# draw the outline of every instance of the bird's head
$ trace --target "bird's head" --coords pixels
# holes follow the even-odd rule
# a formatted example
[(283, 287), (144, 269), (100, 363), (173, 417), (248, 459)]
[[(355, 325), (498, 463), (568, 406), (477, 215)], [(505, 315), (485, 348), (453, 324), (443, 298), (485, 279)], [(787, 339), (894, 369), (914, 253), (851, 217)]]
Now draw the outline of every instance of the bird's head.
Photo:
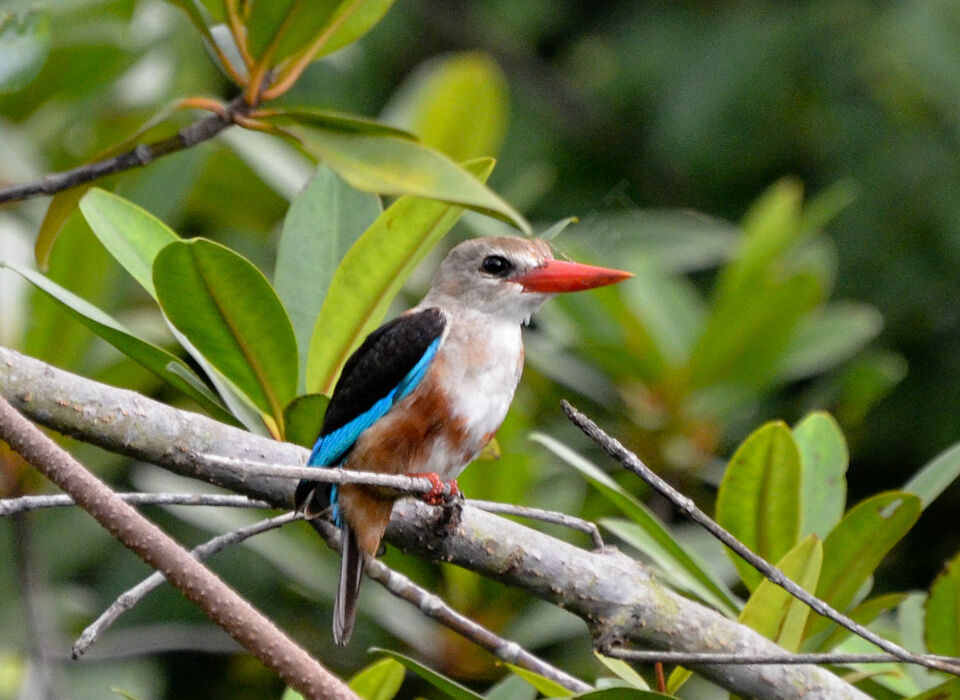
[(584, 290), (616, 283), (633, 275), (627, 272), (554, 259), (548, 244), (544, 240), (513, 237), (492, 237), (467, 240), (453, 248), (436, 273), (430, 290), (422, 305), (461, 306), (519, 323), (527, 322), (532, 314), (547, 300), (557, 293)]

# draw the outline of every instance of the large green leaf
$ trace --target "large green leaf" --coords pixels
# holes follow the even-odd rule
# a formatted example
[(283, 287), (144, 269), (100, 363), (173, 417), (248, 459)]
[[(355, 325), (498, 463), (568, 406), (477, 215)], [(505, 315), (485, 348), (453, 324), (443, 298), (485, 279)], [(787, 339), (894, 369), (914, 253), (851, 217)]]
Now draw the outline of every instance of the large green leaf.
[(917, 495), (920, 499), (924, 508), (929, 505), (951, 484), (960, 476), (960, 442), (945, 450), (919, 470), (908, 482), (903, 488), (903, 491)]
[(460, 205), (510, 222), (529, 235), (532, 231), (527, 221), (506, 202), (462, 167), (435, 150), (404, 138), (385, 135), (346, 132), (338, 130), (292, 126), (287, 129), (300, 139), (304, 146), (353, 186), (361, 190), (393, 195), (411, 195)]
[(46, 277), (35, 272), (11, 263), (0, 262), (0, 267), (6, 267), (15, 271), (48, 295), (95, 333), (106, 340), (119, 350), (164, 380), (190, 397), (221, 420), (231, 418), (199, 377), (181, 360), (167, 351), (137, 337), (110, 316)]
[(907, 700), (960, 700), (960, 678), (953, 678), (923, 692), (906, 699)]
[(707, 567), (675, 541), (669, 532), (643, 504), (627, 492), (608, 475), (569, 447), (549, 436), (539, 433), (532, 433), (531, 439), (545, 447), (579, 472), (612, 503), (634, 522), (611, 519), (601, 519), (601, 524), (619, 537), (650, 557), (664, 572), (674, 585), (684, 589), (729, 615), (736, 615), (740, 606), (733, 596), (720, 581), (714, 578)]
[(32, 10), (19, 14), (0, 11), (0, 93), (17, 91), (25, 87), (35, 78), (42, 68), (50, 50), (50, 22), (47, 13), (37, 10)]
[(158, 254), (154, 264), (153, 279), (160, 305), (169, 320), (217, 370), (247, 396), (262, 413), (271, 417), (282, 433), (283, 409), (295, 396), (297, 383), (297, 353), (294, 333), (283, 307), (266, 278), (246, 259), (221, 245), (205, 239), (173, 242)]
[(317, 56), (327, 54), (355, 41), (376, 25), (392, 4), (392, 0), (298, 0), (254, 0), (251, 13), (247, 22), (249, 50), (256, 60), (262, 57), (272, 45), (269, 65), (276, 65), (285, 58), (315, 46), (320, 46)]
[(826, 538), (831, 530), (842, 518), (846, 500), (846, 483), (845, 476), (849, 459), (846, 442), (839, 426), (831, 416), (824, 412), (814, 412), (803, 419), (793, 430), (793, 436), (799, 450), (802, 463), (801, 536), (811, 533), (817, 534), (821, 539)]
[(539, 691), (539, 693), (548, 698), (555, 698), (568, 697), (572, 694), (569, 690), (552, 680), (541, 675), (506, 662), (505, 666), (513, 673), (521, 678)]
[(87, 192), (80, 201), (80, 209), (94, 233), (112, 255), (152, 296), (156, 298), (152, 269), (154, 261), (161, 249), (180, 238), (169, 227), (148, 212), (122, 197), (94, 187)]
[[(801, 468), (800, 455), (789, 429), (783, 422), (769, 422), (750, 435), (734, 454), (728, 465), (717, 495), (716, 520), (754, 552), (768, 561), (777, 561), (797, 544), (800, 529), (801, 497)], [(748, 588), (755, 589), (763, 577), (752, 567), (731, 551), (731, 556)]]
[[(462, 208), (440, 202), (404, 196), (383, 212), (349, 250), (335, 271), (313, 331), (306, 369), (306, 386), (309, 392), (331, 394), (344, 363), (361, 341), (380, 324), (392, 300), (415, 267), (449, 230), (462, 213)], [(493, 167), (493, 160), (481, 159), (465, 166), (478, 177), (485, 181)]]
[[(798, 651), (810, 608), (783, 589), (765, 579), (757, 587), (746, 603), (739, 620), (791, 652)], [(786, 576), (811, 594), (816, 588), (822, 565), (823, 549), (821, 540), (815, 535), (810, 535), (799, 543), (775, 564)]]
[(477, 700), (483, 697), (451, 679), (433, 670), (421, 663), (409, 657), (390, 650), (375, 647), (370, 649), (371, 652), (382, 654), (401, 663), (420, 677), (455, 700)]
[(324, 417), (330, 398), (322, 394), (309, 394), (296, 397), (284, 410), (285, 434), (285, 440), (309, 448), (313, 446), (321, 430)]
[(311, 336), (328, 288), (338, 265), (349, 249), (378, 216), (381, 210), (378, 198), (351, 187), (322, 164), (308, 185), (293, 201), (285, 217), (277, 251), (274, 283), (277, 293), (288, 313), (295, 332), (300, 358), (307, 358)]
[(419, 136), (422, 142), (446, 154), (458, 162), (477, 157), (496, 155), (505, 133), (508, 102), (508, 89), (506, 79), (495, 60), (486, 53), (471, 51), (440, 57), (425, 64), (410, 76), (394, 97), (384, 116), (392, 122), (403, 126)]
[(925, 640), (930, 652), (940, 655), (953, 656), (960, 656), (960, 554), (948, 563), (943, 572), (938, 575), (933, 584), (926, 605), (926, 615)]
[(391, 136), (416, 142), (419, 137), (405, 129), (377, 120), (334, 110), (316, 108), (298, 107), (296, 108), (284, 108), (269, 112), (262, 118), (266, 122), (279, 127), (294, 125), (299, 125), (341, 132), (372, 135)]
[(396, 660), (389, 658), (385, 658), (376, 661), (360, 671), (350, 679), (349, 686), (355, 693), (365, 700), (393, 700), (403, 683), (406, 672), (405, 666)]
[[(921, 511), (921, 500), (910, 493), (891, 491), (878, 494), (863, 501), (846, 513), (824, 542), (824, 562), (816, 596), (843, 612), (851, 603), (857, 593), (868, 580), (889, 550), (906, 534), (916, 521)], [(810, 637), (826, 627), (829, 621), (817, 615), (808, 622), (805, 637)]]

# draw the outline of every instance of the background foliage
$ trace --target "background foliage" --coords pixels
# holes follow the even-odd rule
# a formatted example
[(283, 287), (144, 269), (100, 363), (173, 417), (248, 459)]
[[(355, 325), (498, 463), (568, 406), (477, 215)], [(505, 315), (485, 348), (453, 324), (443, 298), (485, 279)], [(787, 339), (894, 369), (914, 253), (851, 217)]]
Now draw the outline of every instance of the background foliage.
[[(863, 498), (905, 485), (914, 471), (960, 437), (957, 304), (960, 182), (960, 10), (945, 0), (910, 3), (822, 2), (782, 4), (449, 2), (399, 1), (363, 39), (311, 65), (278, 105), (362, 114), (410, 131), (457, 162), (493, 156), (469, 167), (541, 231), (572, 214), (581, 219), (554, 238), (562, 254), (638, 272), (630, 284), (551, 303), (527, 335), (528, 368), (510, 416), (498, 436), (502, 458), (472, 467), (461, 482), (468, 495), (556, 509), (604, 520), (609, 532), (647, 553), (679, 585), (721, 607), (747, 592), (720, 551), (679, 521), (660, 561), (649, 542), (650, 512), (669, 522), (674, 515), (654, 497), (647, 512), (629, 506), (647, 495), (621, 474), (570, 470), (569, 447), (606, 466), (559, 415), (558, 398), (572, 396), (651, 464), (703, 504), (737, 503), (727, 464), (762, 439), (779, 446), (778, 479), (800, 472), (810, 409), (830, 410), (850, 445), (849, 498), (843, 499), (841, 458), (833, 461), (835, 484), (815, 530), (803, 522), (774, 538), (771, 559), (794, 556), (799, 572), (820, 556), (826, 577), (831, 525)], [(390, 203), (409, 222), (411, 202), (359, 193), (354, 151), (320, 129), (307, 138), (340, 178), (277, 138), (234, 128), (215, 140), (98, 184), (124, 199), (95, 190), (64, 207), (65, 224), (50, 257), (47, 278), (109, 314), (127, 332), (187, 359), (157, 312), (154, 296), (178, 330), (202, 348), (175, 296), (190, 280), (153, 286), (157, 268), (122, 259), (108, 229), (134, 203), (162, 221), (150, 259), (175, 235), (217, 242), (178, 243), (162, 255), (171, 274), (217, 265), (272, 284), (291, 321), (285, 328), (274, 312), (248, 324), (274, 323), (263, 357), (286, 357), (266, 385), (231, 376), (253, 398), (253, 414), (268, 414), (275, 430), (301, 424), (283, 410), (296, 394), (329, 390), (337, 364), (313, 353), (315, 319), (343, 344), (418, 299), (443, 251), (461, 237), (510, 230), (501, 222), (470, 211), (432, 253), (443, 231), (406, 242), (414, 258), (400, 264), (399, 241), (378, 262), (409, 278), (403, 289), (381, 283), (356, 327), (336, 313), (356, 289), (332, 267)], [(36, 3), (13, 1), (0, 14), (0, 183), (17, 183), (99, 157), (175, 99), (200, 93), (230, 100), (237, 90), (210, 62), (187, 15), (159, 0), (71, 0), (28, 12)], [(327, 627), (336, 562), (304, 527), (266, 536), (217, 559), (216, 569), (335, 669), (348, 674), (365, 665), (367, 646), (407, 647), (433, 667), (483, 689), (502, 672), (484, 655), (368, 586), (358, 637), (347, 651), (332, 650)], [(134, 610), (98, 651), (108, 660), (71, 667), (67, 681), (76, 696), (102, 697), (107, 685), (142, 697), (258, 697), (282, 692), (276, 680), (242, 655), (172, 652), (174, 648), (230, 649), (176, 593), (161, 589)], [(97, 332), (7, 269), (0, 273), (0, 341), (65, 368), (188, 406), (223, 411), (168, 385), (97, 338)], [(35, 565), (50, 583), (44, 595), (60, 631), (72, 635), (144, 570), (75, 512), (30, 516)], [(608, 672), (592, 657), (581, 622), (453, 567), (435, 567), (389, 552), (386, 560), (434, 588), (465, 612), (590, 680)], [(926, 508), (906, 541), (877, 570), (872, 589), (906, 621), (924, 601), (898, 592), (934, 587), (945, 610), (957, 585), (957, 564), (936, 576), (960, 548), (955, 487), (933, 502), (939, 486), (912, 489)], [(0, 257), (34, 278), (32, 248), (46, 210), (43, 201), (0, 210)], [(116, 485), (147, 490), (195, 489), (160, 471), (76, 444), (80, 457)], [(242, 514), (180, 508), (150, 513), (187, 543), (246, 520)], [(0, 652), (0, 697), (14, 696), (23, 676), (22, 639), (4, 639)], [(4, 495), (43, 489), (37, 477), (4, 454)], [(930, 681), (902, 674), (873, 693), (911, 696)], [(854, 574), (836, 600), (860, 603), (873, 566)], [(17, 595), (0, 606), (1, 628), (23, 632)], [(23, 556), (22, 537), (2, 522), (0, 551)], [(957, 654), (946, 630), (926, 640), (932, 651)], [(0, 590), (18, 591), (15, 570), (1, 568)], [(311, 258), (303, 255), (313, 229), (327, 232)], [(449, 203), (422, 215), (455, 220)], [(795, 427), (767, 424), (733, 453), (757, 426), (778, 417)], [(804, 538), (811, 531), (827, 539), (821, 552)], [(302, 36), (276, 50), (294, 53)]]

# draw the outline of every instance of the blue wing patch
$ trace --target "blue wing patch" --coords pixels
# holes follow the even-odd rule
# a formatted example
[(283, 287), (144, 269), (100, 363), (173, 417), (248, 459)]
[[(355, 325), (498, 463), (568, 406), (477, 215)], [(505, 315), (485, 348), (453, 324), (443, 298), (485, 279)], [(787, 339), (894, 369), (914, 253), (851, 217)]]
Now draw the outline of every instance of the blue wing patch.
[[(326, 467), (339, 466), (360, 435), (388, 412), (392, 406), (410, 394), (424, 377), (440, 345), (441, 336), (432, 341), (416, 364), (388, 394), (374, 403), (370, 408), (347, 423), (328, 434), (320, 436), (314, 446), (307, 464), (311, 466)], [(330, 490), (330, 502), (334, 507), (333, 516), (336, 523), (340, 526), (340, 515), (337, 508), (337, 486), (333, 485)]]

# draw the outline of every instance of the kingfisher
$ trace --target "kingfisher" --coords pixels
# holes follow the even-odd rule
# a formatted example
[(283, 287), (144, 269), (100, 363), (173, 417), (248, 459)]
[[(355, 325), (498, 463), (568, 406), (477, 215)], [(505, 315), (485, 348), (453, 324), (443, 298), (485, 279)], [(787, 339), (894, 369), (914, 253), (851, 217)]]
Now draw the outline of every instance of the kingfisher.
[[(632, 273), (555, 259), (546, 241), (513, 237), (473, 238), (454, 247), (440, 266), (424, 299), (416, 306), (372, 332), (344, 365), (307, 464), (312, 466), (426, 477), (434, 487), (423, 498), (434, 505), (444, 501), (444, 481), (449, 482), (449, 494), (457, 495), (456, 477), (481, 452), (503, 422), (522, 373), (524, 358), (521, 329), (542, 304), (557, 293), (584, 290), (623, 281)], [(341, 566), (333, 617), (333, 636), (337, 644), (344, 647), (352, 634), (365, 557), (375, 557), (396, 500), (405, 494), (386, 489), (352, 484), (329, 486), (305, 479), (299, 482), (295, 495), (296, 508), (310, 519), (332, 506), (332, 518), (341, 531)]]

